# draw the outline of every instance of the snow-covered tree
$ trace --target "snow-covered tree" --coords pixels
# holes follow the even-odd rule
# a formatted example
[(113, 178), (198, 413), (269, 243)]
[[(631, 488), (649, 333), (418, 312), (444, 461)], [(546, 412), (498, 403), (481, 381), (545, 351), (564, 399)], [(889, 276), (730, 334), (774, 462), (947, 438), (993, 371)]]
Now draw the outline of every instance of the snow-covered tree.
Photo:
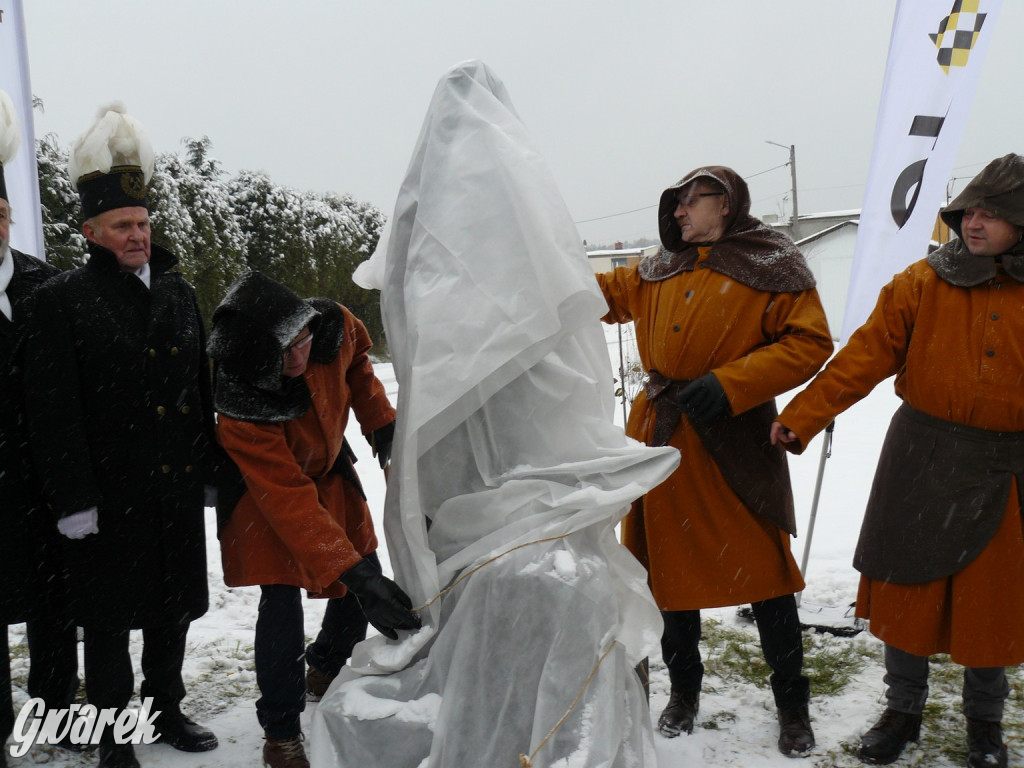
[[(377, 293), (358, 288), (350, 279), (354, 268), (374, 250), (385, 219), (379, 210), (347, 195), (304, 193), (275, 183), (263, 172), (243, 171), (229, 178), (211, 154), (211, 141), (206, 137), (184, 140), (184, 151), (159, 155), (148, 191), (154, 242), (162, 244), (178, 256), (182, 273), (195, 286), (206, 324), (230, 284), (247, 270), (258, 270), (285, 284), (303, 296), (325, 296), (345, 304), (362, 319), (383, 351), (383, 336)], [(39, 141), (37, 148), (46, 250), (51, 261), (62, 269), (77, 266), (85, 261), (85, 241), (79, 230), (79, 197), (67, 174), (67, 153), (52, 134)]]
[(67, 173), (67, 150), (59, 146), (57, 135), (49, 134), (36, 142), (37, 162), (39, 181), (43, 232), (47, 261), (61, 269), (67, 269), (81, 265), (85, 260), (85, 239), (80, 230), (80, 203), (78, 194)]

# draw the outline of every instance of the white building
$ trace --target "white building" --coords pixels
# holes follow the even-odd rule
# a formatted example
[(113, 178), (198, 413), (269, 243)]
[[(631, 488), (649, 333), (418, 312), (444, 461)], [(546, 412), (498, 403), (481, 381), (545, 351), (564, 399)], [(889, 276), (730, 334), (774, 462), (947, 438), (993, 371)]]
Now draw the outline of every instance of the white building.
[(595, 274), (609, 271), (621, 266), (634, 266), (644, 257), (657, 253), (660, 249), (661, 245), (651, 245), (640, 248), (621, 248), (591, 251), (587, 252), (588, 259)]
[(801, 249), (816, 280), (818, 292), (823, 305), (833, 338), (838, 339), (842, 324), (851, 272), (859, 219), (847, 219), (815, 233), (798, 241), (797, 246)]

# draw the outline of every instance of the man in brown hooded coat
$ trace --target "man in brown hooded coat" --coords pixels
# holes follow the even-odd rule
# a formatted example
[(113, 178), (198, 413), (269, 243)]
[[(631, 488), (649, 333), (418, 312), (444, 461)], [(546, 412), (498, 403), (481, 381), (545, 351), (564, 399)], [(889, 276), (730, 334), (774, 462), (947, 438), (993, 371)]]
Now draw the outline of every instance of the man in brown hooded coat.
[(780, 719), (779, 749), (786, 755), (803, 755), (815, 744), (808, 713), (809, 684), (802, 672), (802, 640), (794, 595), (804, 584), (790, 550), (789, 538), (795, 531), (793, 503), (784, 451), (768, 444), (767, 429), (776, 415), (773, 398), (805, 382), (824, 364), (832, 350), (832, 340), (811, 272), (792, 240), (749, 215), (750, 199), (745, 181), (729, 168), (712, 166), (695, 170), (661, 194), (659, 217), (663, 251), (632, 267), (597, 276), (610, 308), (605, 322), (634, 322), (640, 357), (649, 381), (633, 403), (626, 433), (650, 445), (675, 445), (682, 453), (681, 465), (666, 481), (639, 500), (623, 522), (623, 541), (648, 569), (652, 590), (666, 623), (661, 645), (672, 683), (671, 700), (659, 719), (659, 731), (669, 737), (692, 731), (703, 673), (699, 649), (701, 608), (752, 603)]
[(1007, 766), (1007, 752), (1000, 733), (1003, 708), (1009, 690), (1004, 667), (1024, 662), (1024, 524), (1020, 494), (1024, 477), (1024, 310), (1024, 156), (1010, 154), (991, 162), (940, 215), (959, 237), (897, 275), (882, 290), (874, 311), (825, 370), (787, 406), (771, 429), (772, 440), (800, 453), (814, 435), (883, 380), (895, 374), (895, 392), (904, 402), (894, 417), (882, 449), (853, 564), (862, 573), (856, 615), (870, 620), (870, 631), (885, 642), (887, 710), (863, 738), (858, 755), (867, 762), (886, 765), (897, 759), (908, 741), (917, 741), (927, 694), (928, 656), (945, 652), (965, 667), (963, 709), (968, 726), (969, 766)]

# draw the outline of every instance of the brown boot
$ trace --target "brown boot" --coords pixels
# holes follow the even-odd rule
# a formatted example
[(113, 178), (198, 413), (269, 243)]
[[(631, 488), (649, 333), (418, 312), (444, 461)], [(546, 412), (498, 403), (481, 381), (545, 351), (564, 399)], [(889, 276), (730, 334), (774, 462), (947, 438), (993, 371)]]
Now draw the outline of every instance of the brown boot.
[(810, 750), (815, 746), (815, 738), (810, 723), (808, 706), (806, 704), (792, 707), (779, 707), (778, 712), (778, 718), (780, 729), (778, 748), (782, 754), (792, 757), (805, 757)]
[(699, 709), (699, 691), (691, 692), (685, 692), (673, 690), (670, 694), (669, 702), (659, 717), (658, 729), (661, 734), (668, 738), (675, 738), (683, 732), (691, 734), (693, 730), (695, 718)]
[(307, 699), (314, 701), (318, 701), (322, 698), (337, 675), (328, 675), (316, 667), (309, 664), (306, 677), (307, 691)]
[(1002, 738), (1001, 723), (967, 718), (967, 730), (969, 751), (967, 764), (969, 768), (1007, 768), (1008, 762), (1007, 748)]
[(887, 765), (897, 760), (908, 742), (916, 742), (919, 737), (922, 716), (906, 713), (887, 708), (873, 727), (864, 734), (857, 754), (863, 762), (879, 765)]
[(310, 768), (310, 764), (306, 756), (302, 742), (303, 737), (301, 735), (288, 739), (274, 739), (267, 737), (263, 749), (263, 763), (269, 768)]

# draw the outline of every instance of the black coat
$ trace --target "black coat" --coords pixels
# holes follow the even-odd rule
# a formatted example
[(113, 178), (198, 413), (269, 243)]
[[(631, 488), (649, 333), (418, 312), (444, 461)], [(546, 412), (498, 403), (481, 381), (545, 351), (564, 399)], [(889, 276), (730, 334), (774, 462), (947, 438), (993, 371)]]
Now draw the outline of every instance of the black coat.
[(16, 347), (23, 333), (36, 289), (46, 280), (59, 273), (57, 269), (39, 260), (12, 249), (14, 272), (6, 292), (12, 305), (12, 320), (0, 313), (0, 531), (0, 626), (20, 622), (36, 616), (50, 603), (59, 603), (59, 589), (64, 581), (60, 578), (59, 541), (54, 521), (45, 509), (31, 477), (26, 438), (20, 405), (19, 370), (13, 359)]
[(108, 628), (140, 627), (157, 623), (190, 621), (202, 615), (208, 607), (203, 484), (214, 484), (215, 456), (210, 376), (203, 329), (194, 289), (175, 271), (176, 257), (153, 245), (150, 290), (133, 274), (120, 272), (113, 252), (91, 243), (87, 265), (51, 279), (38, 290), (25, 345), (25, 404), (31, 452), (47, 503), (58, 519), (97, 506), (99, 532), (79, 540), (62, 539), (69, 574), (73, 616), (84, 626), (97, 622)]

